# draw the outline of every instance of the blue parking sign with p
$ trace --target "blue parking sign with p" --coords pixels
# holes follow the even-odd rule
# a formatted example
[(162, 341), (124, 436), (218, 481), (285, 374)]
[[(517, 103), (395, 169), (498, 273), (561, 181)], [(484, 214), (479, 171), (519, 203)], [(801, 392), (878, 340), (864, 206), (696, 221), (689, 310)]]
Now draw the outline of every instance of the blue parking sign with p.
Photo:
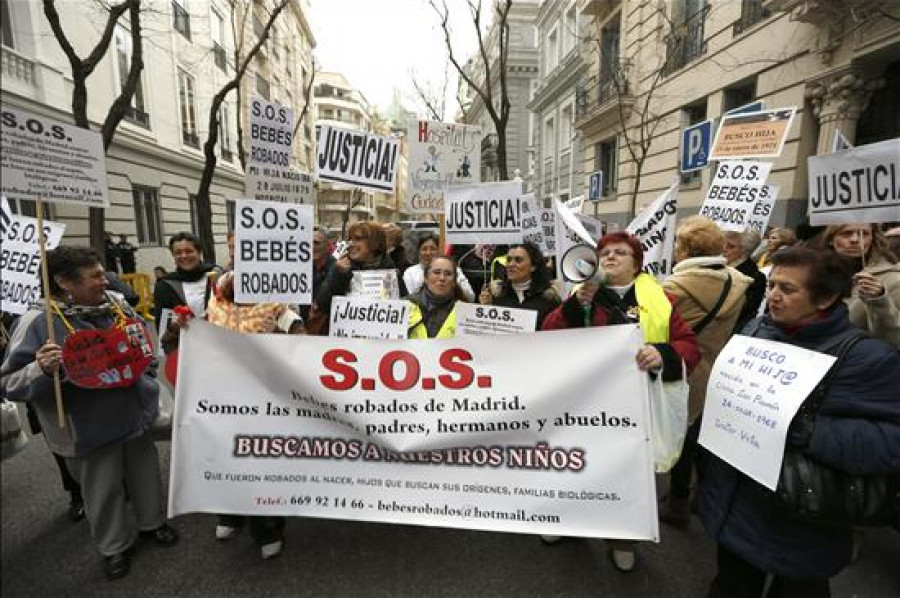
[(681, 172), (689, 172), (705, 168), (708, 164), (708, 158), (712, 136), (712, 120), (708, 120), (683, 129), (682, 135), (680, 168)]

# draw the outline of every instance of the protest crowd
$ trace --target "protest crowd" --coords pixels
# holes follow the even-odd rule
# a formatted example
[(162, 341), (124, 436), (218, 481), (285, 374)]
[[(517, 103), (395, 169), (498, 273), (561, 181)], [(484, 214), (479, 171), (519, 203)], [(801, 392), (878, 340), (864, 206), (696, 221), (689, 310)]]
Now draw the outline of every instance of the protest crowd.
[[(709, 597), (826, 597), (830, 581), (864, 552), (867, 527), (900, 527), (900, 212), (882, 207), (860, 217), (825, 221), (814, 211), (796, 228), (734, 225), (735, 207), (722, 207), (728, 186), (748, 186), (738, 173), (772, 166), (722, 159), (707, 200), (697, 213), (681, 214), (675, 204), (677, 182), (623, 230), (582, 214), (583, 198), (544, 207), (516, 181), (448, 186), (430, 204), (445, 206), (434, 227), (416, 235), (394, 223), (345, 220), (342, 239), (314, 221), (311, 205), (238, 199), (235, 229), (227, 232), (228, 260), (203, 253), (213, 242), (179, 231), (167, 239), (172, 261), (141, 274), (128, 236), (106, 233), (105, 252), (66, 243), (60, 230), (34, 244), (33, 295), (3, 315), (3, 459), (23, 449), (26, 423), (53, 455), (73, 522), (85, 520), (106, 579), (127, 577), (136, 550), (179, 545), (178, 515), (201, 511), (218, 516), (209, 536), (226, 543), (247, 528), (261, 560), (284, 553), (287, 517), (304, 515), (530, 533), (549, 547), (577, 536), (603, 538), (614, 568), (624, 574), (639, 568), (642, 542), (659, 540), (659, 524), (682, 529), (698, 519), (718, 548)], [(354, 151), (370, 148), (378, 168), (360, 162), (343, 174), (336, 158), (321, 161), (320, 179), (359, 185), (392, 184), (396, 140), (354, 133)], [(297, 493), (251, 502), (254, 484), (293, 483)], [(156, 442), (173, 445), (168, 509), (164, 504), (161, 464)], [(307, 483), (326, 478), (354, 493), (336, 497), (305, 495)], [(376, 466), (427, 474), (417, 479), (388, 479)], [(476, 508), (451, 502), (452, 493), (481, 492)], [(434, 492), (427, 503), (401, 504), (410, 492)], [(4, 227), (36, 225), (4, 210)], [(341, 134), (323, 129), (324, 155)], [(440, 376), (421, 375), (431, 359), (441, 365)], [(312, 508), (353, 508), (354, 517)], [(468, 156), (462, 156), (457, 173), (470, 177)], [(207, 378), (191, 365), (213, 363)], [(554, 490), (534, 481), (554, 475)], [(584, 487), (573, 473), (595, 476)]]

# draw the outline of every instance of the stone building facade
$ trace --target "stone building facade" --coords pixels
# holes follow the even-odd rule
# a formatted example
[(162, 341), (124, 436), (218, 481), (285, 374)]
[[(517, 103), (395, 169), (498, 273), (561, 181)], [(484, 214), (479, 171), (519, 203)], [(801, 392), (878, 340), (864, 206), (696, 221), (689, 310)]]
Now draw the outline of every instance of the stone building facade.
[[(202, 146), (206, 139), (211, 97), (235, 74), (235, 49), (254, 43), (271, 3), (252, 0), (233, 2), (226, 0), (155, 0), (142, 4), (143, 68), (139, 88), (105, 158), (111, 205), (106, 211), (106, 229), (116, 234), (126, 233), (138, 247), (137, 271), (150, 272), (155, 265), (173, 268), (166, 242), (173, 233), (198, 229), (194, 199), (203, 166)], [(277, 18), (273, 36), (258, 57), (253, 60), (244, 79), (240, 103), (236, 93), (229, 94), (222, 109), (217, 171), (211, 189), (213, 228), (219, 263), (226, 263), (225, 234), (233, 227), (234, 199), (244, 197), (244, 181), (238, 144), (239, 127), (246, 128), (248, 97), (254, 94), (293, 105), (296, 114), (303, 108), (304, 76), (312, 75), (312, 52), (315, 42), (307, 17), (309, 10), (307, 0), (296, 0)], [(69, 64), (52, 33), (40, 3), (23, 0), (2, 1), (2, 83), (0, 89), (2, 104), (71, 123), (72, 83)], [(120, 91), (132, 50), (127, 18), (120, 19), (109, 49), (88, 81), (88, 114), (93, 130), (98, 130), (110, 105)], [(100, 4), (87, 0), (56, 2), (62, 23), (79, 55), (86, 56), (98, 39), (107, 15)], [(67, 224), (66, 243), (88, 244), (87, 208), (58, 204), (50, 207), (50, 217)], [(301, 170), (311, 170), (313, 140), (311, 128), (298, 131), (293, 161)], [(34, 210), (25, 202), (13, 201), (14, 208), (26, 213)], [(245, 23), (244, 30), (232, 27), (232, 20)], [(240, 18), (243, 10), (249, 11), (247, 19)]]
[(578, 8), (588, 30), (599, 40), (583, 57), (589, 66), (583, 84), (586, 94), (577, 107), (576, 128), (583, 134), (582, 171), (605, 170), (604, 199), (594, 207), (600, 219), (624, 225), (639, 210), (675, 181), (680, 180), (680, 212), (695, 214), (711, 181), (711, 168), (681, 176), (679, 169), (679, 147), (682, 129), (754, 100), (762, 100), (767, 108), (797, 107), (782, 155), (775, 160), (769, 181), (781, 187), (771, 224), (797, 225), (807, 211), (806, 158), (829, 150), (834, 131), (839, 129), (853, 143), (864, 144), (900, 136), (900, 22), (885, 16), (883, 10), (898, 12), (892, 3), (863, 0), (674, 0), (663, 3), (638, 0), (579, 0)]

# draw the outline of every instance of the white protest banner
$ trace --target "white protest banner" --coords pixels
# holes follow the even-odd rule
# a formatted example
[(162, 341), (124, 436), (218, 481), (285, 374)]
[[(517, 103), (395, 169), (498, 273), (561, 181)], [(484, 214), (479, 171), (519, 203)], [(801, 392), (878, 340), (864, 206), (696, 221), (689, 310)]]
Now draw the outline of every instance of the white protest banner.
[(108, 207), (109, 203), (104, 152), (101, 134), (45, 117), (3, 106), (0, 133), (0, 191), (9, 198), (69, 203), (90, 207)]
[(535, 198), (534, 194), (526, 194), (521, 197), (521, 211), (522, 215), (521, 220), (522, 242), (530, 242), (537, 246), (545, 256), (550, 255), (554, 244), (546, 237), (544, 224), (542, 220), (543, 216), (543, 210), (540, 206), (540, 202)]
[(373, 299), (400, 299), (399, 282), (396, 269), (378, 269), (376, 270), (357, 270), (353, 271), (349, 290), (346, 296)]
[(322, 125), (320, 129), (316, 164), (318, 180), (342, 184), (368, 190), (393, 193), (396, 182), (397, 159), (399, 152), (399, 143), (397, 139), (379, 136), (364, 132)]
[(705, 199), (698, 214), (711, 220), (727, 231), (742, 231), (747, 228), (750, 215), (772, 168), (772, 163), (749, 161), (724, 161), (719, 163)]
[(849, 149), (853, 149), (854, 147), (839, 129), (835, 129), (832, 141), (831, 153), (835, 153)]
[(374, 300), (366, 298), (359, 298), (335, 296), (332, 301), (329, 331), (330, 337), (347, 338), (390, 339), (406, 339), (408, 334), (409, 306), (408, 302), (403, 300)]
[(454, 185), (480, 183), (480, 167), (482, 131), (479, 127), (425, 120), (414, 120), (409, 125), (407, 138), (409, 174), (408, 178), (406, 206), (410, 213), (444, 213), (444, 190)]
[(455, 308), (456, 316), (456, 337), (515, 334), (535, 331), (537, 314), (535, 310), (490, 306), (475, 305), (458, 301)]
[(248, 164), (245, 179), (245, 191), (248, 198), (260, 201), (265, 201), (311, 205), (315, 204), (313, 181), (311, 175), (292, 168), (285, 168)]
[(574, 286), (581, 280), (573, 280), (566, 275), (566, 270), (561, 267), (566, 258), (566, 254), (575, 247), (584, 246), (594, 249), (602, 234), (602, 222), (591, 217), (571, 212), (566, 205), (556, 201), (554, 205), (556, 213), (554, 234), (555, 238), (556, 261), (558, 268), (558, 272), (563, 281), (565, 295), (569, 296)]
[(237, 200), (235, 230), (235, 301), (239, 303), (280, 302), (309, 304), (312, 300), (312, 256), (311, 252), (314, 221), (313, 206), (307, 206), (248, 200)]
[(556, 206), (540, 210), (540, 214), (542, 237), (543, 242), (542, 249), (545, 256), (552, 256), (556, 255)]
[(769, 221), (774, 210), (774, 205), (779, 193), (780, 189), (778, 185), (764, 185), (761, 190), (748, 215), (748, 220), (746, 228), (755, 230), (759, 233), (761, 238), (765, 236)]
[(680, 183), (676, 182), (651, 204), (642, 210), (626, 229), (628, 233), (635, 236), (640, 240), (644, 254), (643, 271), (658, 278), (663, 279), (670, 275), (673, 267), (674, 257), (674, 242), (677, 211), (678, 194)]
[(585, 197), (581, 195), (565, 201), (564, 206), (574, 214), (581, 214), (583, 207), (585, 203)]
[(522, 186), (520, 182), (507, 181), (454, 187), (445, 190), (445, 235), (447, 244), (510, 244), (522, 242), (521, 217), (521, 206)]
[(709, 160), (725, 160), (743, 158), (775, 158), (780, 156), (796, 111), (794, 107), (748, 113), (724, 114), (717, 129)]
[(779, 342), (735, 334), (722, 350), (715, 362), (710, 375), (699, 440), (700, 444), (739, 470), (772, 490), (776, 488), (780, 473), (787, 431), (790, 423), (803, 401), (815, 387), (835, 361), (835, 357)]
[(248, 158), (248, 163), (284, 169), (289, 168), (292, 153), (293, 129), (293, 109), (289, 106), (283, 106), (255, 96), (251, 98), (249, 106), (250, 137), (249, 141), (250, 151)]
[[(4, 198), (2, 214), (2, 251), (0, 251), (0, 277), (2, 288), (0, 296), (0, 311), (13, 314), (24, 314), (30, 306), (42, 296), (40, 273), (41, 263), (37, 219), (12, 214)], [(47, 250), (54, 249), (60, 242), (65, 229), (65, 224), (43, 220), (43, 226)]]
[(849, 223), (876, 223), (900, 220), (900, 137), (891, 140), (861, 146), (835, 154), (812, 156), (808, 157), (809, 210), (810, 223), (815, 226)]
[[(198, 321), (182, 337), (172, 447), (168, 516), (197, 512), (266, 515), (292, 515), (539, 534), (656, 540), (658, 536), (655, 483), (650, 436), (648, 376), (637, 369), (633, 356), (644, 340), (636, 324), (531, 334), (526, 343), (517, 335), (407, 341), (238, 334)], [(553, 376), (545, 368), (523, 367), (538, 356), (566, 356), (553, 361)], [(209, 376), (208, 363), (216, 363), (216, 375)]]

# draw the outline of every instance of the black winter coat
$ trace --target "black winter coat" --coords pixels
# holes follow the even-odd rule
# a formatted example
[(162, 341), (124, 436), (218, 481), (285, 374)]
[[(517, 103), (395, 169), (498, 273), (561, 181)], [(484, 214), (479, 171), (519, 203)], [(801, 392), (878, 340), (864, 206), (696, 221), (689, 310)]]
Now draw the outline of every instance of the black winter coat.
[(743, 306), (734, 328), (734, 332), (739, 332), (752, 320), (756, 317), (760, 306), (765, 296), (767, 281), (766, 276), (759, 269), (756, 264), (752, 259), (748, 258), (735, 267), (741, 273), (753, 279), (753, 281), (745, 293), (745, 302)]
[(519, 301), (517, 294), (508, 280), (504, 280), (501, 284), (499, 280), (491, 285), (491, 292), (493, 299), (493, 304), (498, 306), (533, 310), (537, 312), (536, 325), (536, 330), (540, 332), (544, 318), (561, 304), (561, 300), (555, 289), (551, 286), (540, 288), (530, 288), (525, 291), (523, 301)]
[[(700, 515), (710, 535), (723, 547), (759, 569), (778, 575), (798, 579), (833, 577), (851, 561), (852, 529), (799, 522), (790, 518), (781, 509), (773, 492), (713, 455), (705, 474), (701, 492)], [(830, 389), (816, 417), (808, 454), (823, 463), (857, 474), (900, 474), (900, 394), (897, 390), (900, 354), (886, 343), (873, 339), (863, 339), (852, 348), (836, 371)], [(834, 353), (842, 337), (852, 330), (846, 307), (841, 303), (823, 320), (815, 322), (790, 335), (766, 316), (749, 324), (745, 332), (755, 337), (776, 340), (811, 350)]]

